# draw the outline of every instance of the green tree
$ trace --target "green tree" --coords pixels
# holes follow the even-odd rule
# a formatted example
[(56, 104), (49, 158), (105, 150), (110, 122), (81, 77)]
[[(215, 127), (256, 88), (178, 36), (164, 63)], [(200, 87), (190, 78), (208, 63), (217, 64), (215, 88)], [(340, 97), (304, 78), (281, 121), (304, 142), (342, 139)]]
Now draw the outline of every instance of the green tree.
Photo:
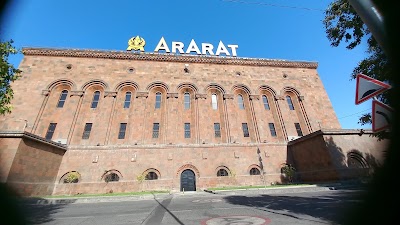
[[(332, 46), (336, 47), (345, 41), (346, 45), (346, 48), (350, 50), (365, 42), (367, 46), (366, 53), (367, 53), (367, 57), (359, 62), (359, 64), (352, 70), (351, 79), (356, 79), (357, 74), (361, 73), (378, 80), (390, 83), (393, 79), (392, 67), (390, 64), (387, 56), (372, 35), (360, 17), (351, 6), (348, 0), (334, 0), (325, 11), (325, 18), (323, 22), (326, 30), (326, 34)], [(365, 113), (359, 119), (359, 123), (363, 125), (372, 123), (371, 113)], [(390, 90), (376, 97), (382, 102), (390, 105), (390, 95), (391, 91)], [(385, 132), (381, 132), (376, 135), (381, 138), (388, 138), (388, 133)], [(381, 3), (376, 1), (378, 9)]]
[(4, 42), (0, 41), (0, 53), (1, 57), (0, 66), (0, 116), (11, 112), (12, 108), (11, 101), (13, 97), (13, 91), (11, 87), (11, 83), (19, 78), (21, 71), (8, 62), (8, 57), (12, 54), (16, 54), (19, 52), (16, 48), (12, 46), (13, 42), (12, 40)]

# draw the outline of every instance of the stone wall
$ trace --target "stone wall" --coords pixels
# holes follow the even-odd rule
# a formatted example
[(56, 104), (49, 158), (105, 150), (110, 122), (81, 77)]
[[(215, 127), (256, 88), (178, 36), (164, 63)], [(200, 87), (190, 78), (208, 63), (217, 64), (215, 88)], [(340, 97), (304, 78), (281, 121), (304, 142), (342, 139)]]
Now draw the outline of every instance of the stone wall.
[(63, 156), (66, 150), (66, 148), (55, 143), (50, 142), (32, 134), (19, 132), (20, 133), (1, 133), (0, 138), (0, 143), (9, 143), (9, 147), (1, 150), (1, 156), (8, 156), (5, 161), (5, 164), (2, 164), (2, 170), (9, 168), (8, 176), (1, 181), (4, 182), (14, 190), (17, 194), (25, 196), (50, 195), (53, 193), (54, 184), (61, 162)]
[(299, 180), (305, 182), (310, 182), (332, 181), (348, 179), (356, 179), (371, 175), (376, 167), (378, 167), (383, 163), (384, 152), (389, 140), (378, 141), (378, 139), (371, 136), (373, 132), (369, 131), (351, 130), (322, 130), (308, 135), (289, 143), (288, 146), (288, 153), (289, 161), (294, 165), (297, 170), (297, 175)]

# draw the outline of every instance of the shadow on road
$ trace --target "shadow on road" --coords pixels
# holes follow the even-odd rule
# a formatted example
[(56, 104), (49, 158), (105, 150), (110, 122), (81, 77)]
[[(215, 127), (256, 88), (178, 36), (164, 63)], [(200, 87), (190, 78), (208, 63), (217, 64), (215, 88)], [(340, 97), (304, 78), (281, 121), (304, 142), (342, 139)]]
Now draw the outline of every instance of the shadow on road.
[[(340, 192), (336, 193), (328, 192), (323, 196), (319, 195), (315, 197), (304, 197), (285, 195), (277, 196), (279, 195), (270, 195), (246, 196), (227, 196), (223, 198), (228, 202), (232, 204), (253, 207), (266, 212), (277, 214), (294, 218), (301, 220), (308, 220), (314, 218), (318, 218), (325, 221), (329, 221), (335, 223), (342, 223), (346, 215), (347, 210), (353, 207), (354, 205), (359, 203), (361, 198), (360, 195), (355, 192)], [(310, 215), (310, 219), (306, 217)]]
[(18, 196), (14, 191), (3, 184), (0, 184), (0, 216), (1, 220), (0, 224), (15, 225), (20, 225), (41, 224), (53, 221), (52, 215), (56, 213), (58, 210), (75, 201), (73, 199), (65, 201), (66, 200), (55, 201), (49, 202), (48, 200), (41, 198), (29, 198), (15, 197)]
[(42, 224), (54, 221), (52, 215), (57, 213), (61, 209), (65, 207), (65, 206), (74, 202), (74, 199), (68, 200), (50, 201), (46, 199), (40, 198), (26, 198), (22, 199), (18, 199), (18, 205), (21, 210), (21, 212), (25, 219), (27, 224)]

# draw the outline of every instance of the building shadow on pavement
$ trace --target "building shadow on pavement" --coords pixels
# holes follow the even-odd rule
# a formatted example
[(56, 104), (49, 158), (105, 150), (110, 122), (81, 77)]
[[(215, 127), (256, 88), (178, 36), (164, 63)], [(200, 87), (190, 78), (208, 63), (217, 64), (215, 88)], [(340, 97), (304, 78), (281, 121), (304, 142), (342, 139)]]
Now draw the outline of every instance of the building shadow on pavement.
[(42, 198), (28, 198), (16, 197), (15, 193), (4, 185), (0, 183), (0, 214), (1, 220), (0, 224), (9, 225), (28, 225), (50, 223), (54, 220), (52, 215), (56, 213), (67, 205), (74, 202), (74, 199), (68, 200), (61, 200), (57, 201), (49, 200)]
[(315, 218), (337, 224), (341, 224), (347, 215), (348, 210), (360, 203), (361, 193), (352, 191), (340, 192), (335, 193), (329, 192), (325, 195), (318, 194), (318, 196), (304, 197), (286, 195), (271, 195), (243, 196), (229, 196), (223, 197), (227, 202), (231, 204), (251, 207), (271, 214), (280, 215), (307, 221), (315, 221)]

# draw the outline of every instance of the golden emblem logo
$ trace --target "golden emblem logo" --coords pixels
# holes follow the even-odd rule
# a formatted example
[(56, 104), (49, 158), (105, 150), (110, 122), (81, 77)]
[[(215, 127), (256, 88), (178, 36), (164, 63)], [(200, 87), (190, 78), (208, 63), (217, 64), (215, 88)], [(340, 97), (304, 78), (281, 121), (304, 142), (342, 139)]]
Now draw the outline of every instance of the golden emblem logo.
[(128, 42), (128, 46), (127, 51), (135, 50), (139, 50), (143, 52), (144, 51), (144, 47), (146, 42), (145, 41), (142, 37), (138, 36), (134, 37), (132, 37)]

